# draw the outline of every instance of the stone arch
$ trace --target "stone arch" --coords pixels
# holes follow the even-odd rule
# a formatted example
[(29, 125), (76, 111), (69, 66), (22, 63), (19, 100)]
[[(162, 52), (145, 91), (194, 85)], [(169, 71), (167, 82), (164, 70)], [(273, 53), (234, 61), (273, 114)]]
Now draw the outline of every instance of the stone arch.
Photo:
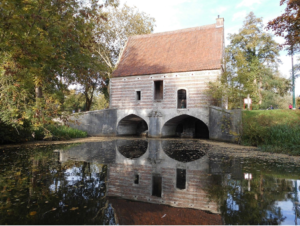
[(140, 136), (146, 133), (147, 130), (148, 132), (148, 125), (146, 121), (142, 118), (134, 114), (130, 114), (119, 121), (117, 128), (117, 135), (120, 136)]
[(193, 116), (187, 115), (188, 114), (184, 114), (179, 116), (178, 116), (171, 119), (166, 122), (163, 126), (161, 131), (162, 137), (172, 137), (191, 138), (198, 138), (209, 139), (209, 130), (207, 125), (201, 120)]

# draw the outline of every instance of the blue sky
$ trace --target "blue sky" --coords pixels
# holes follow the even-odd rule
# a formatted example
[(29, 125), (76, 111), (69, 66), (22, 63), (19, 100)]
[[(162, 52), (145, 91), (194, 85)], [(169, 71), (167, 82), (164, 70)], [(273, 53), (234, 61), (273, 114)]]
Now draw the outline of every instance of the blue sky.
[[(227, 37), (228, 33), (237, 33), (240, 28), (242, 27), (244, 19), (249, 12), (253, 11), (257, 17), (263, 17), (264, 24), (280, 15), (284, 12), (285, 6), (280, 6), (280, 0), (150, 0), (121, 0), (121, 3), (126, 3), (131, 6), (137, 6), (140, 10), (145, 12), (156, 19), (156, 25), (154, 33), (159, 32), (168, 31), (204, 25), (215, 23), (217, 16), (219, 15), (225, 19), (225, 37)], [(280, 67), (280, 71), (285, 77), (289, 76), (289, 72), (291, 68), (291, 61), (289, 56), (286, 56), (286, 53), (282, 51), (281, 55), (281, 59), (283, 63)], [(300, 77), (296, 83), (296, 94), (300, 96)], [(279, 37), (275, 37), (275, 40), (280, 43), (283, 43), (283, 39)], [(227, 40), (225, 44), (229, 44)]]

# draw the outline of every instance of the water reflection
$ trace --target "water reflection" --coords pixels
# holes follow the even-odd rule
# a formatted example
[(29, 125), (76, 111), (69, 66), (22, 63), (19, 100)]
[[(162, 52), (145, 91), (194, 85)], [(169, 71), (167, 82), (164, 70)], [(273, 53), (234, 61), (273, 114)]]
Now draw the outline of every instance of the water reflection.
[(60, 160), (62, 150), (59, 147), (60, 152), (54, 151), (52, 147), (44, 147), (46, 148), (11, 151), (11, 150), (3, 152), (0, 159), (1, 170), (0, 181), (0, 224), (85, 224), (114, 223), (114, 217), (110, 215), (110, 206), (105, 198), (106, 192), (105, 182), (107, 173), (107, 166), (96, 163), (70, 160), (62, 162)]
[(116, 143), (117, 148), (119, 153), (120, 153), (125, 157), (131, 159), (138, 158), (142, 156), (147, 150), (148, 146), (148, 144), (147, 140), (117, 140)]
[[(120, 139), (111, 141), (88, 143), (63, 147), (46, 147), (35, 149), (7, 151), (0, 153), (0, 224), (159, 224), (298, 224), (300, 214), (299, 201), (300, 171), (298, 167), (277, 162), (268, 162), (260, 160), (234, 157), (224, 155), (212, 155), (210, 151), (213, 147), (194, 140), (171, 140), (137, 139), (131, 140)], [(201, 211), (206, 210), (213, 214)]]

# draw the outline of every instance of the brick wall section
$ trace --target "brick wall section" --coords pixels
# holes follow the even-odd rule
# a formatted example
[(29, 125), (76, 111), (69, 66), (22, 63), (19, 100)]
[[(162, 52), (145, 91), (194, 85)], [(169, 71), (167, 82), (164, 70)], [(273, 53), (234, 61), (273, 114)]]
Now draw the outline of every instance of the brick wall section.
[[(177, 109), (177, 90), (182, 89), (186, 89), (187, 93), (187, 108), (197, 108), (205, 106), (210, 102), (210, 98), (205, 95), (205, 91), (207, 88), (207, 83), (210, 81), (215, 81), (220, 75), (220, 70), (213, 70), (215, 71), (192, 72), (182, 73), (178, 73), (155, 75), (132, 76), (124, 78), (111, 78), (110, 93), (111, 102), (110, 108), (125, 109), (135, 108), (136, 109), (152, 109), (156, 102), (154, 99), (154, 81), (162, 80), (164, 86), (163, 99), (160, 104), (163, 109)], [(136, 100), (136, 91), (141, 91), (141, 101)]]
[[(205, 186), (209, 186), (209, 181), (206, 172), (195, 170), (187, 170), (186, 181), (187, 179), (186, 189), (182, 190), (176, 188), (176, 168), (161, 168), (162, 184), (162, 198), (152, 196), (152, 167), (144, 165), (135, 166), (133, 165), (113, 164), (108, 167), (109, 177), (107, 193), (108, 196), (116, 196), (128, 199), (159, 204), (164, 204), (176, 207), (200, 209), (209, 211), (213, 213), (219, 213), (217, 203), (209, 200), (206, 193), (203, 188)], [(139, 185), (134, 184), (134, 176), (137, 172), (139, 176)]]

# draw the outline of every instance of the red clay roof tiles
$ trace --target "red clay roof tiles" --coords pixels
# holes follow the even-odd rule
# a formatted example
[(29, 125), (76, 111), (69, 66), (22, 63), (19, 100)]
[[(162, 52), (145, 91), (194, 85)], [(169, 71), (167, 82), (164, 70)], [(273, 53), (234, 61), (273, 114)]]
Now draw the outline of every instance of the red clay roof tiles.
[(134, 36), (130, 37), (124, 50), (116, 70), (113, 72), (112, 77), (116, 77), (140, 75), (144, 75), (193, 71), (220, 69), (223, 52), (224, 32), (223, 23), (219, 24), (220, 20), (215, 24), (203, 26), (175, 31)]

